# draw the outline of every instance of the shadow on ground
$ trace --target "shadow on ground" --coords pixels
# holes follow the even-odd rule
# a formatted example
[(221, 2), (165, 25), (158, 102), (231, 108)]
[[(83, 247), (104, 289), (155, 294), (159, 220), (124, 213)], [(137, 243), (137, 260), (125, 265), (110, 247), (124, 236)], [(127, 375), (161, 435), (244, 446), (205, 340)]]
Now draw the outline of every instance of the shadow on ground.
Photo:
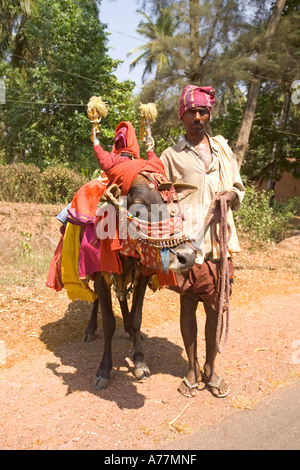
[[(47, 364), (48, 368), (68, 386), (67, 395), (80, 391), (86, 391), (99, 396), (103, 399), (115, 402), (119, 408), (137, 409), (144, 406), (145, 396), (138, 392), (137, 388), (138, 380), (134, 377), (132, 365), (133, 345), (124, 331), (121, 317), (116, 316), (117, 325), (115, 334), (113, 338), (113, 367), (110, 384), (106, 389), (99, 391), (93, 389), (93, 380), (101, 360), (104, 342), (101, 325), (98, 329), (99, 337), (91, 343), (83, 343), (82, 338), (85, 327), (88, 321), (88, 316), (90, 312), (90, 304), (74, 302), (69, 305), (64, 317), (55, 322), (44, 325), (40, 337), (46, 346), (59, 360)], [(150, 337), (142, 332), (145, 356), (152, 376), (159, 374), (163, 376), (167, 374), (177, 377), (181, 377), (186, 369), (186, 362), (182, 357), (182, 348), (163, 337)], [(98, 316), (98, 325), (101, 324), (101, 312)], [(79, 309), (83, 310), (81, 316), (77, 315)]]

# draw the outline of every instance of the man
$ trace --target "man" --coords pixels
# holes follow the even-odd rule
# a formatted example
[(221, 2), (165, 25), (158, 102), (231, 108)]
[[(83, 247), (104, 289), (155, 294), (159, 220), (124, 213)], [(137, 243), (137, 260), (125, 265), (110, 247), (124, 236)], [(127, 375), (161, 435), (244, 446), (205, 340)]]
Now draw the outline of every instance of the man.
[[(216, 337), (219, 303), (218, 279), (220, 275), (220, 249), (214, 235), (213, 227), (209, 225), (204, 232), (204, 220), (211, 210), (211, 206), (216, 194), (221, 194), (226, 198), (228, 213), (228, 221), (231, 227), (231, 235), (228, 245), (228, 253), (230, 274), (232, 278), (233, 270), (231, 256), (240, 250), (233, 221), (231, 209), (235, 210), (239, 207), (245, 192), (235, 158), (225, 139), (221, 136), (212, 138), (206, 133), (210, 118), (215, 93), (212, 87), (199, 87), (189, 84), (183, 91), (180, 99), (179, 116), (183, 123), (186, 131), (184, 138), (180, 142), (164, 151), (161, 157), (168, 176), (172, 182), (184, 181), (199, 188), (187, 197), (183, 209), (188, 233), (196, 242), (199, 249), (194, 267), (187, 273), (177, 275), (178, 291), (181, 295), (180, 323), (182, 336), (189, 363), (189, 371), (178, 389), (185, 396), (192, 397), (196, 395), (199, 383), (202, 379), (207, 385), (212, 394), (217, 397), (224, 397), (229, 393), (229, 388), (225, 381), (215, 373), (216, 343)], [(203, 302), (206, 315), (205, 335), (206, 343), (206, 358), (204, 366), (204, 372), (202, 376), (197, 358), (197, 332), (196, 311), (199, 300)]]

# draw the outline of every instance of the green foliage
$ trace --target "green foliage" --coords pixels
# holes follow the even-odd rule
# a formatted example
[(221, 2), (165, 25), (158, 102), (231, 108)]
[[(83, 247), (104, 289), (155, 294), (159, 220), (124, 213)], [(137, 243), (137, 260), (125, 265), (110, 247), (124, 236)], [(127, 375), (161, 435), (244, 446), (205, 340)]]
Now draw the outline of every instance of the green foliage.
[(31, 253), (31, 244), (32, 234), (28, 232), (26, 232), (20, 231), (21, 238), (20, 247), (22, 255), (26, 257), (28, 255)]
[(250, 242), (252, 249), (261, 248), (272, 242), (278, 242), (284, 239), (289, 224), (300, 206), (300, 200), (297, 198), (290, 199), (285, 202), (270, 204), (273, 194), (272, 190), (268, 192), (264, 191), (259, 192), (253, 187), (248, 185), (243, 202), (238, 212), (234, 215), (237, 226), (238, 232)]
[(63, 202), (64, 203), (69, 203), (73, 198), (75, 194), (88, 180), (82, 175), (61, 165), (53, 167), (50, 167), (43, 171), (41, 183), (43, 190), (45, 203), (49, 203), (54, 204)]
[(96, 3), (89, 0), (35, 0), (35, 7), (18, 32), (18, 38), (25, 44), (22, 57), (14, 55), (16, 49), (6, 50), (6, 59), (0, 62), (0, 77), (5, 77), (6, 91), (6, 104), (1, 106), (1, 119), (4, 123), (4, 132), (0, 132), (0, 149), (4, 156), (6, 162), (22, 160), (26, 163), (33, 163), (42, 169), (59, 164), (79, 169), (83, 168), (91, 174), (97, 167), (90, 139), (91, 124), (86, 114), (86, 106), (91, 96), (100, 94), (109, 106), (109, 116), (101, 122), (101, 141), (104, 147), (112, 148), (115, 126), (122, 120), (134, 119), (135, 114), (131, 101), (131, 95), (134, 84), (129, 81), (119, 83), (115, 76), (114, 72), (119, 62), (114, 60), (107, 55), (107, 35), (98, 19)]
[(27, 165), (23, 163), (7, 165), (0, 165), (0, 200), (15, 202), (43, 202), (43, 194), (41, 190), (41, 172), (39, 168), (31, 164)]
[[(142, 5), (152, 5), (152, 15), (144, 25), (145, 32), (151, 31), (151, 27), (160, 18), (159, 9), (162, 5), (168, 8), (174, 22), (179, 16), (180, 24), (168, 39), (158, 36), (147, 44), (149, 53), (152, 42), (157, 45), (155, 51), (157, 55), (164, 46), (168, 45), (168, 61), (155, 77), (147, 81), (141, 92), (140, 101), (157, 101), (159, 109), (158, 121), (153, 128), (155, 140), (159, 143), (159, 153), (163, 140), (169, 145), (180, 136), (182, 130), (178, 116), (179, 97), (183, 87), (189, 83), (197, 85), (212, 85), (216, 91), (216, 102), (213, 110), (211, 126), (213, 135), (220, 134), (227, 138), (233, 149), (239, 133), (247, 99), (249, 82), (256, 75), (261, 84), (255, 118), (250, 135), (248, 149), (242, 168), (243, 175), (250, 179), (257, 176), (278, 181), (284, 171), (294, 172), (295, 177), (299, 172), (299, 143), (300, 105), (286, 100), (290, 97), (291, 83), (299, 78), (300, 12), (299, 2), (292, 0), (287, 1), (285, 11), (281, 18), (277, 29), (271, 40), (270, 47), (266, 47), (265, 35), (272, 8), (276, 2), (237, 0), (220, 2), (216, 0), (176, 0), (170, 1), (150, 0)], [(141, 56), (147, 73), (148, 62), (146, 56)]]
[(139, 24), (137, 32), (148, 40), (146, 44), (137, 47), (127, 53), (130, 55), (138, 52), (142, 52), (130, 65), (130, 69), (134, 69), (138, 63), (145, 62), (145, 68), (142, 77), (143, 82), (146, 75), (156, 69), (156, 78), (163, 71), (165, 67), (169, 67), (174, 59), (175, 49), (173, 48), (171, 39), (179, 24), (179, 20), (174, 14), (171, 8), (164, 8), (158, 7), (156, 20), (154, 23), (152, 20), (145, 12), (138, 10), (139, 13), (143, 16), (143, 20)]
[(0, 165), (0, 200), (13, 202), (50, 203), (48, 204), (69, 203), (79, 188), (89, 180), (83, 175), (60, 165), (53, 167), (49, 167), (42, 172), (39, 168), (31, 164), (27, 165), (23, 163), (8, 165)]

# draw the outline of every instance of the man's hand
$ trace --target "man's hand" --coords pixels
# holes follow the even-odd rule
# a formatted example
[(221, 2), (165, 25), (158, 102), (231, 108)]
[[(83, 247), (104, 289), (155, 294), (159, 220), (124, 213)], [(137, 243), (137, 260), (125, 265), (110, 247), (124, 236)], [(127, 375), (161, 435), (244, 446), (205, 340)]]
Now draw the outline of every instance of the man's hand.
[(92, 132), (92, 140), (94, 145), (99, 145), (99, 138), (100, 134), (99, 131), (97, 131), (96, 127), (93, 127)]
[(236, 192), (232, 191), (222, 191), (216, 194), (216, 200), (219, 200), (221, 196), (226, 196), (227, 206), (228, 208), (232, 206), (232, 205), (235, 201), (237, 196)]

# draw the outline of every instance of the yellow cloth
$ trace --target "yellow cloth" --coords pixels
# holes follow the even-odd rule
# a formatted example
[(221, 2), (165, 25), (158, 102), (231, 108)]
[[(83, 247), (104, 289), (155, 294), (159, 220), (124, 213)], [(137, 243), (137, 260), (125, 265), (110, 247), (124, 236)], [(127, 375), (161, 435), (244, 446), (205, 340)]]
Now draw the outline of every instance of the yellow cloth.
[[(232, 191), (232, 167), (231, 150), (228, 144), (226, 139), (220, 135), (218, 135), (212, 138), (218, 144), (219, 148), (220, 174), (219, 184), (218, 189), (218, 193), (225, 190)], [(234, 254), (241, 251), (235, 226), (234, 221), (233, 214), (230, 208), (227, 213), (227, 220), (230, 226), (232, 231), (230, 239), (228, 243), (228, 249), (230, 256), (234, 256)], [(216, 241), (214, 236), (213, 243), (213, 259), (220, 259), (220, 252), (219, 245)]]
[(80, 226), (68, 223), (66, 227), (62, 251), (61, 270), (62, 281), (64, 286), (71, 301), (80, 300), (84, 300), (92, 303), (97, 297), (94, 291), (89, 287), (87, 283), (79, 279), (78, 272), (78, 260), (80, 244)]

